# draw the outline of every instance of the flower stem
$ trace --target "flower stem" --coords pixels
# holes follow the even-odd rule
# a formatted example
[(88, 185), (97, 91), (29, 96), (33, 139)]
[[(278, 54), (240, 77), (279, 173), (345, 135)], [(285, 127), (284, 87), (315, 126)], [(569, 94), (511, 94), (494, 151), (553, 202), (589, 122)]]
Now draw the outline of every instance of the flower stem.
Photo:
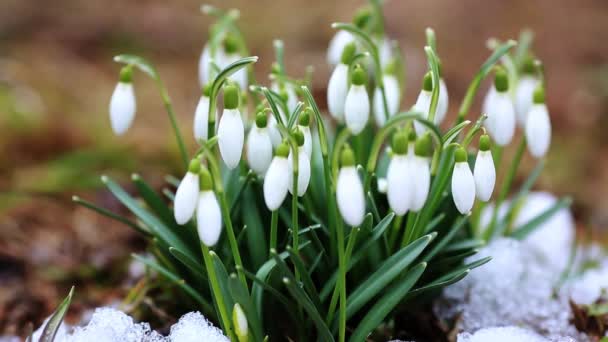
[(271, 220), (270, 241), (270, 250), (275, 249), (276, 251), (277, 243), (277, 236), (278, 216), (278, 210), (274, 210), (276, 211), (272, 211)]
[(213, 297), (216, 303), (216, 306), (219, 313), (224, 332), (226, 332), (231, 341), (236, 341), (231, 325), (230, 317), (226, 310), (225, 302), (222, 293), (218, 280), (214, 265), (208, 248), (205, 244), (201, 243), (202, 252), (209, 279), (209, 282), (213, 293)]
[(346, 274), (345, 253), (344, 238), (344, 228), (342, 220), (338, 219), (336, 228), (338, 247), (339, 271), (339, 280), (338, 282), (340, 298), (339, 315), (339, 342), (345, 342), (346, 322), (346, 282), (345, 278)]

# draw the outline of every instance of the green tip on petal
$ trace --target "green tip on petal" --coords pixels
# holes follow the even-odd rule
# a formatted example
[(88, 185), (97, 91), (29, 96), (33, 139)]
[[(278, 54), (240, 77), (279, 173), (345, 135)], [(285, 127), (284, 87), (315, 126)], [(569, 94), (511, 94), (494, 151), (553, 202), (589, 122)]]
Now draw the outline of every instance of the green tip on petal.
[(490, 137), (486, 134), (485, 134), (481, 136), (479, 140), (479, 150), (482, 151), (486, 151), (490, 150), (491, 145), (490, 142)]
[(231, 84), (224, 87), (224, 108), (227, 109), (234, 109), (238, 108), (239, 104), (239, 90), (236, 86)]
[(414, 142), (416, 139), (416, 134), (415, 130), (410, 129), (408, 136), (408, 141), (410, 142)]
[(132, 76), (133, 70), (132, 65), (129, 65), (125, 66), (121, 69), (119, 77), (119, 81), (122, 83), (132, 83)]
[(423, 84), (422, 89), (426, 91), (432, 91), (433, 87), (432, 79), (432, 75), (431, 72), (427, 72), (424, 77), (423, 80)]
[(466, 162), (468, 158), (466, 150), (462, 147), (458, 147), (458, 148), (455, 152), (455, 162)]
[(213, 188), (213, 183), (211, 175), (209, 171), (206, 167), (201, 165), (200, 168), (198, 175), (199, 173), (199, 186), (201, 191), (205, 191), (212, 190)]
[(351, 79), (351, 83), (354, 85), (364, 85), (366, 82), (367, 76), (365, 70), (359, 65), (357, 65), (352, 72)]
[(543, 87), (541, 83), (535, 90), (533, 96), (533, 102), (536, 104), (541, 104), (545, 103), (545, 92)]
[(353, 19), (353, 24), (359, 28), (362, 29), (367, 25), (372, 16), (372, 14), (369, 8), (365, 7), (358, 10)]
[(432, 141), (431, 136), (429, 132), (425, 132), (415, 143), (415, 153), (417, 156), (426, 157), (430, 157), (432, 154)]
[(265, 112), (263, 111), (259, 111), (256, 115), (255, 121), (258, 128), (265, 128), (267, 125), (267, 116)]
[(201, 161), (197, 158), (193, 159), (192, 159), (189, 164), (188, 171), (194, 174), (198, 174), (201, 168)]
[(236, 38), (232, 35), (228, 35), (224, 40), (223, 44), (224, 46), (225, 52), (228, 54), (232, 54), (237, 52), (238, 50), (238, 42)]
[(208, 83), (203, 87), (202, 92), (202, 94), (207, 97), (210, 97), (212, 88), (212, 83)]
[(342, 52), (341, 59), (341, 63), (349, 66), (356, 52), (356, 46), (354, 42), (351, 42), (345, 46)]
[(350, 146), (349, 145), (345, 145), (341, 153), (340, 160), (342, 168), (343, 167), (355, 166), (355, 160), (354, 153)]
[(310, 107), (306, 107), (300, 115), (298, 119), (298, 122), (300, 126), (304, 126), (308, 127), (310, 125), (310, 121), (312, 114), (313, 116), (312, 110)]
[(505, 68), (498, 66), (500, 67), (496, 67), (494, 82), (494, 85), (497, 91), (501, 92), (505, 92), (508, 91), (509, 87), (509, 82), (507, 73), (505, 69)]
[(278, 63), (277, 62), (273, 62), (271, 68), (271, 74), (275, 74), (276, 75), (280, 74), (280, 67)]
[(534, 58), (530, 55), (528, 55), (525, 59), (521, 67), (521, 73), (523, 74), (534, 75), (536, 72), (536, 67)]
[(290, 150), (288, 145), (285, 141), (281, 143), (276, 149), (275, 155), (279, 157), (282, 157), (287, 158)]
[(408, 141), (408, 136), (405, 132), (401, 131), (399, 132), (398, 132), (393, 135), (392, 142), (391, 146), (393, 153), (401, 155), (407, 153)]
[(300, 129), (296, 129), (292, 134), (296, 141), (298, 145), (299, 146), (303, 146), (305, 138), (303, 133)]

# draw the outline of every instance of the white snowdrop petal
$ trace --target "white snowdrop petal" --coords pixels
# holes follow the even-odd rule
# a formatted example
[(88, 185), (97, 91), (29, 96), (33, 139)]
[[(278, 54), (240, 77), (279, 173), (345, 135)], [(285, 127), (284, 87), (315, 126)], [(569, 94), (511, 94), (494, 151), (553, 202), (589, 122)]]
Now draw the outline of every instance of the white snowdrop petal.
[(251, 169), (262, 177), (266, 172), (272, 160), (273, 148), (270, 136), (267, 128), (259, 128), (254, 124), (249, 133), (247, 143), (247, 160)]
[(411, 168), (412, 186), (413, 190), (412, 195), (410, 209), (415, 212), (420, 211), (426, 202), (428, 196), (430, 185), (430, 166), (427, 158), (418, 156), (413, 156), (410, 162)]
[[(412, 109), (417, 112), (422, 113), (423, 118), (428, 118), (429, 111), (430, 107), (432, 93), (429, 91), (421, 90), (414, 105)], [(427, 129), (426, 127), (417, 121), (414, 121), (414, 125), (417, 136), (421, 136)]]
[[(298, 152), (298, 196), (301, 197), (304, 195), (308, 187), (310, 180), (311, 169), (310, 164), (310, 160), (303, 148), (300, 148)], [(288, 187), (289, 193), (293, 194), (293, 160), (291, 152), (288, 157), (288, 172), (289, 176)]]
[(413, 189), (412, 179), (410, 169), (410, 158), (404, 155), (395, 155), (391, 160), (387, 172), (387, 197), (389, 205), (394, 212), (398, 215), (404, 215), (410, 208)]
[(530, 76), (524, 76), (518, 81), (515, 94), (515, 103), (514, 103), (517, 116), (517, 121), (520, 126), (523, 127), (525, 126), (527, 115), (529, 111), (533, 104), (533, 94), (539, 83), (538, 79)]
[(496, 89), (492, 86), (488, 91), (488, 92), (484, 98), (482, 105), (482, 113), (488, 116), (483, 123), (489, 134), (493, 137), (495, 136), (495, 125), (494, 120), (495, 116), (492, 113), (492, 104), (495, 103), (495, 99), (497, 95)]
[(336, 65), (340, 62), (342, 53), (345, 46), (354, 40), (351, 34), (347, 31), (339, 30), (330, 41), (327, 53), (327, 60), (328, 64), (332, 65)]
[(489, 129), (490, 134), (495, 142), (500, 146), (504, 146), (510, 143), (513, 137), (516, 123), (515, 120), (515, 112), (512, 100), (508, 92), (496, 92), (491, 97), (486, 104), (485, 112), (488, 116), (488, 120), (491, 120), (492, 130)]
[(386, 117), (392, 117), (399, 111), (400, 91), (398, 81), (393, 75), (386, 75), (384, 78), (384, 83), (387, 102), (387, 106), (389, 111), (388, 115), (385, 115), (384, 106), (381, 90), (377, 86), (374, 91), (373, 104), (375, 122), (380, 128), (386, 123)]
[(474, 175), (476, 195), (478, 199), (485, 202), (489, 200), (492, 194), (494, 188), (496, 177), (496, 173), (491, 151), (479, 151), (476, 158), (473, 175)]
[(266, 173), (263, 187), (265, 203), (269, 210), (273, 211), (279, 208), (283, 202), (288, 192), (289, 168), (287, 158), (281, 157), (274, 157)]
[(377, 180), (377, 184), (378, 192), (381, 193), (386, 194), (388, 189), (388, 183), (386, 178), (378, 178)]
[(305, 152), (306, 152), (310, 159), (312, 158), (313, 145), (312, 134), (309, 126), (298, 126), (299, 128), (302, 132), (304, 136), (304, 143), (303, 147)]
[(534, 104), (531, 108), (526, 121), (525, 132), (528, 148), (530, 152), (535, 158), (539, 158), (545, 155), (550, 145), (551, 137), (551, 125), (547, 108), (544, 104)]
[(344, 64), (338, 64), (334, 70), (329, 80), (327, 91), (327, 97), (328, 109), (333, 118), (337, 120), (342, 121), (344, 117), (345, 105), (348, 89), (348, 66)]
[(275, 115), (270, 115), (269, 119), (268, 120), (268, 127), (267, 125), (268, 133), (272, 142), (272, 146), (275, 148), (279, 146), (281, 144), (282, 140), (281, 134), (278, 127), (277, 126), (278, 124), (274, 116)]
[(208, 124), (209, 102), (209, 98), (203, 95), (200, 98), (195, 111), (193, 130), (194, 128), (194, 135), (196, 142), (201, 140), (206, 141), (208, 138)]
[(338, 208), (344, 221), (349, 225), (354, 227), (360, 225), (363, 221), (365, 213), (365, 202), (362, 184), (355, 167), (354, 166), (344, 167), (339, 170), (336, 193)]
[(448, 90), (445, 82), (442, 77), (440, 80), (440, 88), (439, 95), (436, 112), (436, 122), (440, 124), (445, 118), (448, 110), (449, 104), (449, 99)]
[(224, 162), (229, 169), (233, 169), (238, 166), (242, 152), (244, 140), (244, 128), (241, 115), (238, 109), (225, 109), (219, 123), (218, 130), (218, 143), (221, 155)]
[(122, 135), (129, 129), (135, 116), (136, 108), (136, 101), (132, 83), (119, 82), (115, 88), (110, 101), (110, 109), (109, 107), (111, 124), (113, 130), (116, 135)]
[(174, 200), (174, 216), (177, 223), (182, 225), (188, 222), (193, 216), (198, 203), (199, 187), (199, 176), (188, 171), (180, 183), (177, 189)]
[(362, 85), (351, 85), (347, 95), (344, 109), (345, 121), (347, 126), (351, 131), (355, 135), (359, 134), (365, 127), (369, 118), (370, 104), (366, 88)]
[(214, 246), (218, 241), (221, 234), (222, 220), (221, 211), (216, 197), (213, 191), (208, 190), (206, 191), (201, 191), (199, 197), (197, 212), (197, 229), (200, 240), (208, 247)]
[(210, 49), (209, 44), (205, 44), (202, 51), (199, 61), (199, 81), (202, 88), (209, 80), (209, 76), (211, 57), (211, 53)]
[(475, 189), (475, 183), (473, 175), (467, 163), (468, 162), (457, 162), (454, 166), (452, 181), (452, 194), (454, 202), (458, 210), (462, 214), (467, 214), (471, 211), (474, 201), (476, 192)]
[(379, 54), (380, 62), (383, 67), (387, 65), (391, 60), (393, 55), (390, 41), (389, 39), (385, 37), (379, 42), (377, 42), (377, 46), (379, 46), (378, 52)]

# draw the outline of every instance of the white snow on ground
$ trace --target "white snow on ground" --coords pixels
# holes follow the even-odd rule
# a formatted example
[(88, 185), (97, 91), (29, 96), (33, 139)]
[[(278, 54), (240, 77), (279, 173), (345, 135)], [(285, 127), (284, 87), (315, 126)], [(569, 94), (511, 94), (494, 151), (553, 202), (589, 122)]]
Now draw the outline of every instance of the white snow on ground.
[[(182, 316), (178, 322), (171, 327), (170, 335), (165, 337), (150, 328), (149, 323), (135, 323), (131, 317), (120, 311), (110, 308), (97, 308), (93, 314), (89, 323), (81, 327), (74, 327), (72, 331), (63, 323), (60, 328), (54, 342), (175, 342), (192, 342), (196, 341), (215, 342), (229, 342), (228, 338), (219, 329), (215, 327), (199, 312), (192, 312)], [(45, 325), (44, 323), (34, 334), (34, 340), (37, 341)]]
[(512, 326), (507, 327), (499, 327), (487, 328), (479, 330), (473, 334), (467, 333), (462, 333), (457, 336), (457, 342), (549, 342), (549, 340), (532, 331)]
[(597, 268), (587, 270), (581, 277), (568, 282), (564, 288), (564, 290), (571, 298), (575, 303), (588, 305), (593, 303), (600, 298), (602, 291), (608, 291), (608, 260), (606, 260)]

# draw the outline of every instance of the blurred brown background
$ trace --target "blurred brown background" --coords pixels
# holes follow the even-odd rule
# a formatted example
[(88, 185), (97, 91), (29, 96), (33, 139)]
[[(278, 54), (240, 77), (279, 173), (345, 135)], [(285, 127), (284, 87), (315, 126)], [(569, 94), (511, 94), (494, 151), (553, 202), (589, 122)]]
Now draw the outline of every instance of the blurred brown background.
[[(127, 229), (69, 202), (74, 192), (113, 210), (124, 211), (100, 185), (98, 175), (106, 172), (126, 181), (135, 170), (160, 187), (164, 173), (179, 171), (178, 157), (168, 121), (153, 83), (140, 73), (134, 78), (139, 109), (133, 126), (125, 137), (117, 138), (111, 134), (107, 110), (109, 98), (117, 79), (119, 66), (112, 62), (112, 56), (121, 53), (140, 54), (154, 63), (168, 86), (185, 138), (194, 149), (191, 124), (199, 92), (197, 74), (198, 61), (211, 19), (199, 13), (200, 2), (192, 0), (159, 1), (5, 0), (0, 1), (0, 235), (0, 333), (20, 333), (26, 319), (38, 323), (49, 314), (71, 284), (77, 284), (76, 310), (121, 299), (128, 285), (127, 262), (131, 250), (143, 247), (140, 240)], [(423, 51), (425, 27), (434, 27), (450, 96), (450, 122), (474, 73), (489, 54), (484, 44), (487, 38), (516, 39), (524, 27), (535, 31), (534, 51), (545, 63), (548, 82), (548, 99), (554, 134), (547, 168), (536, 187), (574, 196), (576, 216), (581, 225), (602, 229), (608, 221), (608, 167), (606, 130), (608, 121), (608, 0), (476, 1), (391, 0), (385, 6), (387, 33), (401, 44), (406, 60), (408, 84), (403, 104), (404, 108), (413, 105), (426, 64)], [(329, 25), (335, 21), (348, 21), (364, 0), (332, 1), (313, 0), (211, 1), (220, 8), (240, 8), (240, 26), (246, 34), (251, 53), (261, 57), (255, 68), (258, 79), (264, 82), (273, 58), (272, 39), (279, 38), (285, 40), (287, 72), (300, 77), (307, 65), (315, 65), (314, 86), (319, 104), (325, 106), (324, 90), (330, 70), (326, 64), (326, 49), (333, 32)], [(472, 114), (478, 115), (479, 102), (487, 86), (486, 82)], [(532, 169), (533, 161), (526, 158), (523, 170)]]

